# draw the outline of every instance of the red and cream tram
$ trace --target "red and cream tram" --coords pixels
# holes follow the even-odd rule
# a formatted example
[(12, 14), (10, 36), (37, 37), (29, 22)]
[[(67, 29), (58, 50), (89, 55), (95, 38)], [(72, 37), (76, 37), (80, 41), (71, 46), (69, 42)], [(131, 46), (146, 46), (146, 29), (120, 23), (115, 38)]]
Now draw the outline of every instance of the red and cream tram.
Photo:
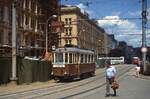
[(53, 66), (52, 73), (54, 77), (54, 79), (60, 79), (58, 80), (67, 79), (72, 79), (78, 77), (82, 78), (81, 79), (88, 75), (89, 76), (93, 76), (95, 73), (95, 65), (94, 52), (90, 50), (85, 50), (77, 48), (73, 48), (69, 47), (71, 48), (67, 47), (69, 48), (59, 48), (54, 51), (53, 58), (54, 59), (53, 62)]

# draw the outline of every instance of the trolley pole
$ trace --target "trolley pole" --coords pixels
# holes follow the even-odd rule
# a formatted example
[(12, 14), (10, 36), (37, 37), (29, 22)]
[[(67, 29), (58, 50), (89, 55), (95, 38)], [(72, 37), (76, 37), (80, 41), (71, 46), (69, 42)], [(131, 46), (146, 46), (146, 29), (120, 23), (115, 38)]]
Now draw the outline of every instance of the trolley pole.
[(12, 74), (10, 79), (12, 82), (16, 82), (17, 79), (16, 74), (16, 4), (17, 0), (14, 0), (12, 4)]
[(147, 0), (142, 0), (142, 50), (141, 48), (142, 54), (142, 60), (143, 70), (144, 74), (146, 70), (146, 54), (147, 50), (146, 45), (146, 30), (147, 16)]

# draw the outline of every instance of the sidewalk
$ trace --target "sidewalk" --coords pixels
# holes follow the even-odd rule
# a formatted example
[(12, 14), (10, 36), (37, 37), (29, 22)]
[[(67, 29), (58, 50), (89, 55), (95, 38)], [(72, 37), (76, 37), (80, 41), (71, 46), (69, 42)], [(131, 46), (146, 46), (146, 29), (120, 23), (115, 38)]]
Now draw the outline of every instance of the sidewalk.
[[(13, 93), (26, 91), (33, 90), (37, 89), (44, 88), (56, 85), (58, 83), (54, 83), (56, 82), (52, 79), (53, 80), (50, 80), (46, 82), (36, 82), (28, 84), (17, 85), (15, 84), (9, 83), (5, 85), (1, 85), (0, 88), (0, 95), (6, 93), (6, 94), (9, 93)], [(100, 68), (95, 70), (97, 71), (94, 73), (99, 74), (105, 71), (103, 70), (106, 68)]]
[(12, 83), (8, 83), (10, 84), (0, 86), (0, 95), (6, 93), (6, 94), (9, 93), (13, 93), (26, 91), (33, 90), (41, 88), (50, 87), (48, 86), (53, 86), (57, 83), (53, 83), (56, 81), (52, 80), (50, 80), (46, 82), (37, 82), (33, 83), (26, 85), (28, 84), (17, 85)]

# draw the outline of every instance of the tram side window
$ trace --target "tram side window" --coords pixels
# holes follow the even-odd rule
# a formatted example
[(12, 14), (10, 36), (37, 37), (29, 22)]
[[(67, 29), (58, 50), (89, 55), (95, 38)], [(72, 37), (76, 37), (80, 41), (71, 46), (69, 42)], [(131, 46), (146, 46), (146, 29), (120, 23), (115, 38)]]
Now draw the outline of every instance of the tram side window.
[(81, 63), (83, 63), (83, 54), (81, 54)]
[(72, 53), (69, 53), (69, 63), (72, 63), (72, 59), (73, 61), (72, 57)]
[(56, 63), (63, 63), (63, 53), (56, 53)]
[(68, 53), (65, 53), (65, 63), (68, 63)]
[(77, 63), (77, 54), (75, 54), (75, 63)]
[(93, 62), (94, 58), (92, 54), (91, 58), (91, 62)]
[(85, 55), (85, 63), (87, 63), (87, 55)]
[(88, 63), (92, 62), (90, 61), (91, 59), (91, 55), (88, 55)]

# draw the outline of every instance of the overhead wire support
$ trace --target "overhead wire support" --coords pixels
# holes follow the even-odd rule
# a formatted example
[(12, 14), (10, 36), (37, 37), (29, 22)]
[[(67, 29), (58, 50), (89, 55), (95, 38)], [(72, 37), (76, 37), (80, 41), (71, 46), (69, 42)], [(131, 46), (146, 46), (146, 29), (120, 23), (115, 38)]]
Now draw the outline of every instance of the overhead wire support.
[(146, 51), (142, 51), (143, 48), (144, 49), (146, 49), (146, 31), (147, 17), (147, 0), (142, 0), (142, 14), (141, 12), (142, 17), (142, 49), (141, 49), (142, 53), (142, 59), (143, 71), (145, 74), (146, 70)]

